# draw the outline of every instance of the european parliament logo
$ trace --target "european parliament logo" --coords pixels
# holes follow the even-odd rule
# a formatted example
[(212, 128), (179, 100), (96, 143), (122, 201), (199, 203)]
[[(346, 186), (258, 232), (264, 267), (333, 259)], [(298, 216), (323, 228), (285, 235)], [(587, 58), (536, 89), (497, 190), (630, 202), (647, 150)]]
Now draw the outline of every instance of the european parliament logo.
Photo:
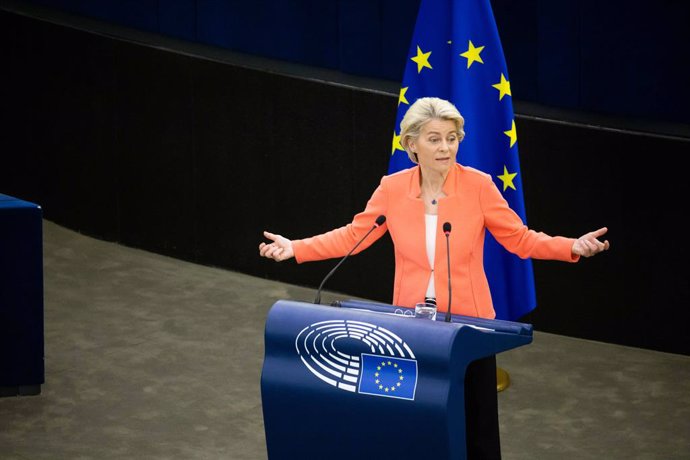
[(389, 330), (371, 323), (348, 320), (330, 320), (311, 324), (300, 331), (295, 340), (296, 351), (306, 368), (319, 379), (328, 384), (342, 390), (362, 394), (410, 400), (414, 400), (415, 396), (418, 372), (416, 358), (409, 346), (398, 336)]

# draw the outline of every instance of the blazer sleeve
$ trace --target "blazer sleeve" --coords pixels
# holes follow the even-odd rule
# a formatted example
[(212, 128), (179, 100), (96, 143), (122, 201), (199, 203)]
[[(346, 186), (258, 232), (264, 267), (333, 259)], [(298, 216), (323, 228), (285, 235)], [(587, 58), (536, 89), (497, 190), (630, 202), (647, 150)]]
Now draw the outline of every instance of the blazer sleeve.
[[(386, 215), (388, 201), (384, 178), (372, 195), (363, 211), (356, 215), (351, 223), (344, 226), (316, 236), (292, 241), (295, 260), (299, 263), (321, 260), (345, 256), (372, 227), (379, 215)], [(385, 222), (373, 231), (357, 248), (354, 252), (354, 255), (369, 247), (387, 231), (387, 226)]]
[(501, 245), (510, 252), (524, 259), (528, 258), (556, 260), (571, 262), (577, 262), (580, 257), (572, 253), (573, 239), (560, 236), (552, 236), (529, 229), (523, 222), (519, 215), (512, 210), (492, 180), (488, 178), (482, 185), (480, 193), (480, 204), (483, 210), (486, 227)]

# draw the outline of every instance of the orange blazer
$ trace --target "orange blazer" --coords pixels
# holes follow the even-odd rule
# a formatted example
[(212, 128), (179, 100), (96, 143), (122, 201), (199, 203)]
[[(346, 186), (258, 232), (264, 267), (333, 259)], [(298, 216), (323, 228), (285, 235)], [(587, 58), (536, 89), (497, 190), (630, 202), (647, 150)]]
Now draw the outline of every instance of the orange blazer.
[[(546, 259), (576, 262), (580, 257), (570, 252), (575, 239), (549, 235), (528, 229), (517, 214), (508, 205), (489, 175), (473, 168), (455, 164), (451, 169), (442, 188), (447, 197), (439, 199), (434, 274), (438, 311), (446, 311), (448, 303), (446, 242), (441, 223), (451, 222), (450, 248), (452, 299), (451, 313), (491, 319), (495, 317), (490, 291), (483, 264), (485, 231), (489, 230), (498, 242), (508, 250), (522, 258)], [(386, 223), (374, 230), (355, 252), (364, 250), (389, 230), (395, 249), (395, 274), (392, 305), (411, 307), (423, 300), (432, 271), (426, 254), (424, 204), (420, 196), (420, 170), (417, 166), (384, 177), (368, 202), (365, 210), (355, 216), (351, 224), (314, 237), (293, 241), (293, 249), (297, 263), (345, 256), (371, 228), (379, 215), (386, 215)]]

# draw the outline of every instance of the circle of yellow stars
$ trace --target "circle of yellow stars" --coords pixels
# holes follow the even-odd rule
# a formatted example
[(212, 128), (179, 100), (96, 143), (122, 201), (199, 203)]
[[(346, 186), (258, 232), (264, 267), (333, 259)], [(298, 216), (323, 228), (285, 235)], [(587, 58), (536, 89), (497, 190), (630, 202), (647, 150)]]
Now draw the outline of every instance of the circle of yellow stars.
[[(382, 361), (374, 375), (375, 379), (375, 383), (378, 385), (378, 389), (384, 391), (385, 393), (394, 392), (401, 386), (404, 377), (402, 369), (398, 367), (398, 364), (390, 361)], [(398, 380), (395, 384), (388, 386), (384, 386), (381, 382), (380, 375), (380, 371), (387, 367), (392, 367), (397, 370), (398, 376)]]

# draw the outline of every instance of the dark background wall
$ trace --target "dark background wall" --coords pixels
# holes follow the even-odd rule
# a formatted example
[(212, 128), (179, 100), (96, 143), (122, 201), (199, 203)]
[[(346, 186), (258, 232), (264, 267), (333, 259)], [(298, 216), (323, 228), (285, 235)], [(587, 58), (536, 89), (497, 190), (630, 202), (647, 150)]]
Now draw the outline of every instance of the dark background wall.
[[(506, 56), (514, 98), (554, 107), (671, 122), (690, 123), (690, 114), (684, 109), (690, 102), (690, 95), (669, 83), (680, 80), (690, 69), (685, 48), (690, 41), (690, 3), (682, 0), (658, 0), (653, 3), (633, 0), (491, 0)], [(134, 28), (250, 54), (337, 70), (350, 74), (397, 81), (401, 78), (420, 0), (140, 0), (33, 0), (25, 3), (46, 6)]]
[[(0, 9), (1, 77), (0, 192), (41, 204), (47, 219), (93, 236), (188, 260), (309, 286), (316, 286), (335, 261), (301, 265), (272, 263), (256, 256), (262, 229), (272, 229), (290, 237), (308, 236), (348, 222), (363, 206), (387, 167), (391, 132), (397, 106), (397, 91), (370, 91), (362, 87), (262, 70), (178, 48), (98, 33)], [(683, 244), (679, 221), (685, 209), (681, 162), (689, 150), (689, 139), (546, 119), (524, 114), (517, 117), (527, 212), (530, 226), (549, 233), (575, 236), (603, 225), (609, 226), (613, 249), (607, 253), (574, 265), (535, 260), (538, 309), (523, 319), (542, 331), (690, 355), (685, 326), (688, 322), (687, 245)], [(391, 243), (387, 239), (347, 262), (326, 287), (351, 295), (390, 302), (393, 268)]]

